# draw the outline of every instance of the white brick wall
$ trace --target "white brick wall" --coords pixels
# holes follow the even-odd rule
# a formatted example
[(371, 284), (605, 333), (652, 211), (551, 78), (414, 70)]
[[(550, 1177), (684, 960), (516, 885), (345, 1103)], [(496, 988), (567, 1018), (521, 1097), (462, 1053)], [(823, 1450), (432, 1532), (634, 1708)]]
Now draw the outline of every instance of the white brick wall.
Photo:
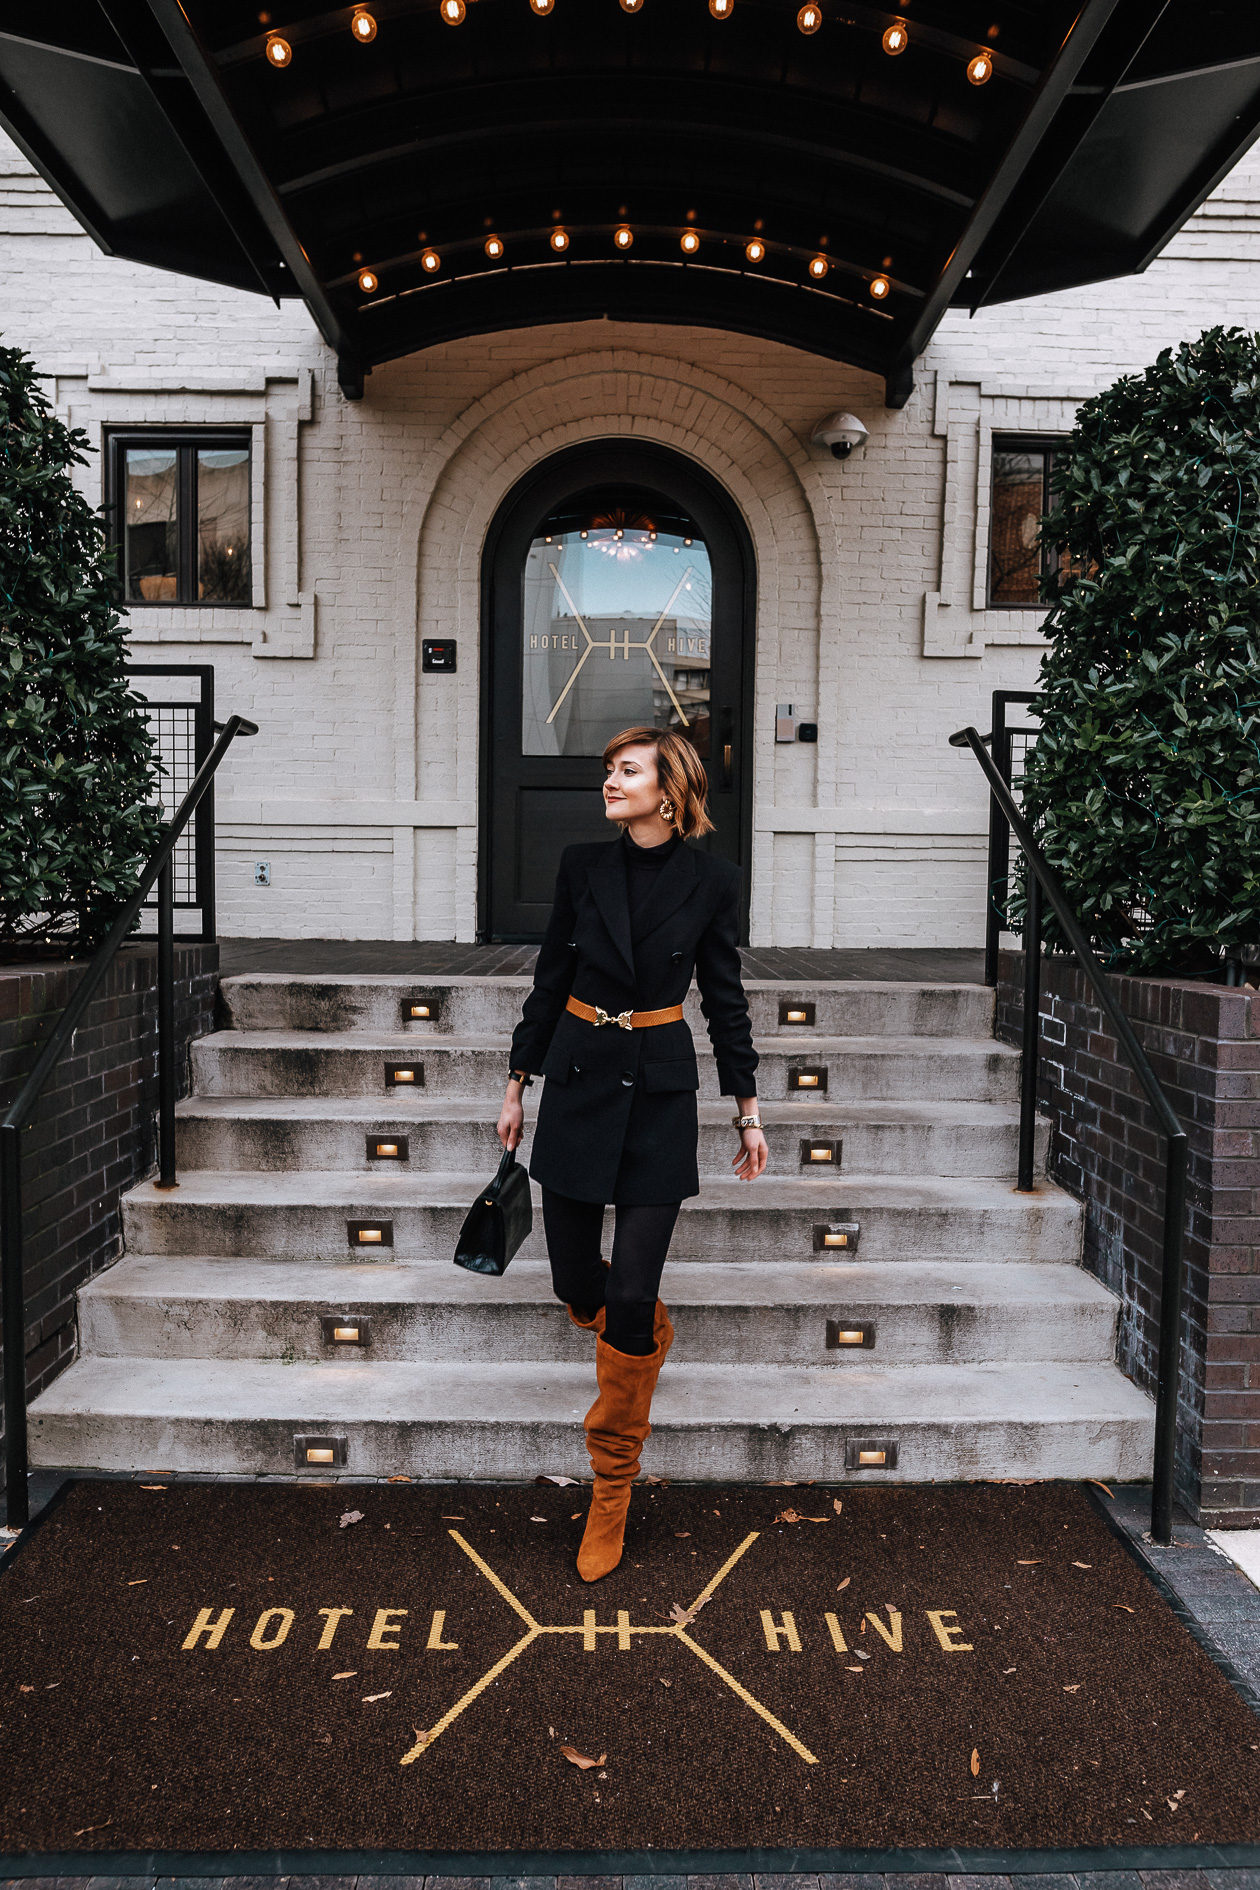
[[(1145, 276), (945, 320), (917, 373), (917, 389), (903, 412), (887, 412), (877, 379), (788, 348), (724, 333), (597, 321), (469, 337), (376, 370), (362, 403), (346, 403), (306, 312), (102, 257), (11, 147), (0, 146), (0, 332), (38, 357), (63, 412), (97, 439), (107, 423), (234, 422), (254, 427), (260, 477), (256, 608), (133, 613), (136, 660), (213, 661), (219, 706), (253, 716), (263, 732), (234, 751), (220, 789), (220, 930), (228, 935), (472, 938), (476, 924), (479, 575), (484, 533), (500, 500), (539, 458), (579, 440), (629, 434), (674, 446), (724, 483), (748, 523), (758, 567), (752, 936), (756, 943), (968, 945), (982, 938), (985, 808), (979, 771), (945, 737), (967, 720), (987, 728), (989, 692), (1036, 682), (1036, 615), (985, 610), (982, 578), (988, 438), (995, 427), (1064, 428), (1081, 397), (1216, 321), (1253, 327), (1260, 286), (1260, 156), (1248, 157)], [(815, 421), (839, 405), (860, 413), (871, 433), (865, 449), (841, 463), (808, 444)], [(773, 744), (774, 703), (786, 698), (821, 728), (818, 747)], [(460, 639), (456, 677), (420, 675), (418, 640), (444, 634)], [(254, 860), (271, 860), (272, 886), (253, 886)], [(100, 499), (99, 466), (84, 470), (84, 490)]]

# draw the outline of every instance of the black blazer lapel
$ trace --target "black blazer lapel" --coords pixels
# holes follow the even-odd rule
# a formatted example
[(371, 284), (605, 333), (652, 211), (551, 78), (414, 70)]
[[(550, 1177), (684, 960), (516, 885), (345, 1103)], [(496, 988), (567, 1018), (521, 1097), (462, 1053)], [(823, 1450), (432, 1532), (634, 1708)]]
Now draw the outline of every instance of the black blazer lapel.
[(612, 942), (634, 978), (634, 963), (631, 940), (627, 882), (622, 841), (618, 840), (607, 847), (605, 858), (588, 873), (588, 886)]
[(640, 942), (656, 930), (688, 899), (695, 888), (698, 877), (697, 855), (683, 842), (660, 871), (657, 885), (652, 896), (650, 912), (651, 923), (647, 933), (641, 932)]

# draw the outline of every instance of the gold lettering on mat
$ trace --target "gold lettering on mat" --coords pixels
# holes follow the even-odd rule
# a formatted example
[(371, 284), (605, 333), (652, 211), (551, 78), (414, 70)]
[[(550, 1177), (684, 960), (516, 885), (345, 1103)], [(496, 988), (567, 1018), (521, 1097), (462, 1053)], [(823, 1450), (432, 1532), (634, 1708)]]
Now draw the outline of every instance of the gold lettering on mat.
[[(277, 1607), (262, 1611), (250, 1639), (250, 1645), (258, 1651), (270, 1651), (284, 1644), (295, 1618), (294, 1610)], [(273, 1631), (269, 1624), (278, 1618), (279, 1625)]]
[(326, 1617), (325, 1625), (316, 1651), (323, 1651), (332, 1647), (334, 1636), (342, 1618), (353, 1614), (353, 1610), (345, 1607), (327, 1608), (318, 1609), (319, 1614)]
[(768, 1652), (776, 1653), (780, 1651), (780, 1637), (784, 1640), (789, 1650), (796, 1654), (803, 1650), (793, 1613), (786, 1611), (782, 1613), (780, 1626), (775, 1625), (772, 1610), (762, 1609), (759, 1614)]
[(449, 1641), (442, 1639), (446, 1614), (446, 1610), (436, 1610), (433, 1615), (431, 1626), (425, 1650), (438, 1651), (457, 1651), (459, 1644), (453, 1641)]
[(886, 1627), (874, 1612), (868, 1612), (864, 1618), (873, 1627), (893, 1652), (900, 1654), (903, 1650), (902, 1614), (887, 1603), (886, 1608), (890, 1618), (890, 1627)]
[(206, 1646), (212, 1649), (218, 1647), (235, 1612), (235, 1608), (226, 1608), (220, 1614), (217, 1621), (212, 1620), (212, 1608), (202, 1608), (182, 1646), (183, 1651), (193, 1650), (204, 1633)]
[(366, 1645), (368, 1650), (399, 1651), (399, 1641), (385, 1638), (387, 1634), (396, 1634), (400, 1631), (401, 1619), (409, 1613), (408, 1609), (394, 1608), (378, 1608)]
[(616, 1634), (619, 1650), (628, 1650), (633, 1640), (649, 1636), (669, 1638), (682, 1644), (705, 1665), (747, 1707), (759, 1717), (807, 1764), (818, 1764), (817, 1758), (793, 1733), (686, 1631), (690, 1624), (761, 1534), (752, 1531), (719, 1569), (680, 1620), (669, 1626), (631, 1624), (626, 1610), (619, 1610), (616, 1627), (599, 1625), (594, 1610), (586, 1610), (581, 1624), (540, 1624), (459, 1531), (450, 1530), (451, 1538), (524, 1624), (526, 1632), (454, 1704), (430, 1729), (417, 1729), (416, 1741), (400, 1758), (401, 1765), (414, 1764), (460, 1716), (540, 1637), (554, 1635), (581, 1636), (584, 1650), (601, 1634)]
[(824, 1617), (826, 1623), (829, 1630), (833, 1645), (837, 1653), (845, 1653), (849, 1651), (837, 1617), (833, 1612), (827, 1612)]
[[(949, 1653), (968, 1651), (974, 1651), (973, 1645), (961, 1641), (962, 1630), (957, 1621), (957, 1610), (953, 1609), (926, 1610), (927, 1618), (943, 1650)], [(953, 1616), (952, 1623), (947, 1617)]]

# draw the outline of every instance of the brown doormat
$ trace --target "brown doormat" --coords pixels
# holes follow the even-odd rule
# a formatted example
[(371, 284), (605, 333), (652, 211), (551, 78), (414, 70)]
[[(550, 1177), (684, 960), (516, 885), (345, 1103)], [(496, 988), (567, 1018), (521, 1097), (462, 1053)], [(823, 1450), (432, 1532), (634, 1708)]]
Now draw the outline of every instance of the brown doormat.
[(602, 1584), (584, 1586), (573, 1567), (589, 1491), (572, 1487), (178, 1485), (78, 1481), (47, 1513), (0, 1573), (0, 1852), (617, 1851), (808, 1847), (1018, 1849), (1246, 1842), (1260, 1836), (1260, 1726), (1077, 1487), (636, 1487), (624, 1564)]

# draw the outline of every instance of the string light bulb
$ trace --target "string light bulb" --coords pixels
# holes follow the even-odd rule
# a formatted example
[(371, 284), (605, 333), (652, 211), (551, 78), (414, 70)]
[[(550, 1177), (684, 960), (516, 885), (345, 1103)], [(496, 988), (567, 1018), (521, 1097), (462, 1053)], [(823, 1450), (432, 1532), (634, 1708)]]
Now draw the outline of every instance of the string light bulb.
[(550, 244), (555, 252), (565, 252), (570, 245), (570, 238), (566, 230), (562, 228), (556, 228), (551, 232)]
[(688, 229), (683, 232), (680, 241), (680, 245), (684, 253), (688, 255), (694, 255), (700, 247), (700, 239), (697, 233), (693, 230)]
[(440, 0), (439, 13), (444, 23), (452, 26), (456, 26), (462, 23), (466, 15), (466, 9), (465, 0)]
[(891, 285), (888, 277), (880, 273), (872, 278), (869, 285), (869, 290), (873, 299), (880, 301), (887, 298), (890, 291)]
[(897, 56), (905, 51), (909, 43), (909, 33), (905, 22), (897, 20), (886, 29), (882, 37), (882, 45), (885, 52), (891, 56)]
[(265, 55), (269, 63), (280, 70), (287, 67), (292, 61), (292, 48), (289, 42), (277, 34), (270, 34), (266, 40)]
[(643, 0), (620, 0), (620, 4), (623, 11), (630, 14), (634, 14), (642, 10)]
[(830, 266), (828, 258), (818, 253), (811, 260), (808, 266), (811, 277), (822, 280), (827, 274)]
[(802, 34), (811, 35), (819, 30), (822, 23), (821, 9), (816, 0), (806, 0), (806, 4), (802, 5), (797, 15), (797, 25)]
[(422, 268), (429, 273), (435, 273), (441, 266), (441, 260), (437, 251), (430, 247), (422, 252), (420, 259)]
[(497, 261), (503, 256), (505, 247), (503, 241), (496, 235), (490, 235), (485, 241), (484, 248), (485, 254), (491, 261)]
[(547, 16), (554, 10), (555, 0), (530, 0), (531, 9), (539, 16)]
[(985, 84), (993, 73), (993, 62), (991, 53), (986, 49), (982, 49), (968, 61), (966, 71), (969, 82), (977, 86)]
[(758, 263), (765, 258), (765, 245), (758, 239), (754, 238), (747, 243), (745, 251), (746, 257), (749, 262)]
[(613, 240), (618, 249), (624, 251), (631, 247), (634, 239), (632, 230), (627, 226), (623, 224), (616, 229)]
[(357, 279), (360, 290), (366, 294), (373, 294), (379, 285), (379, 279), (375, 272), (366, 268), (360, 271)]
[(734, 0), (709, 0), (709, 10), (714, 19), (723, 20), (732, 16)]
[(365, 44), (375, 39), (377, 32), (377, 23), (374, 17), (364, 6), (355, 7), (351, 22), (351, 31), (357, 42)]

